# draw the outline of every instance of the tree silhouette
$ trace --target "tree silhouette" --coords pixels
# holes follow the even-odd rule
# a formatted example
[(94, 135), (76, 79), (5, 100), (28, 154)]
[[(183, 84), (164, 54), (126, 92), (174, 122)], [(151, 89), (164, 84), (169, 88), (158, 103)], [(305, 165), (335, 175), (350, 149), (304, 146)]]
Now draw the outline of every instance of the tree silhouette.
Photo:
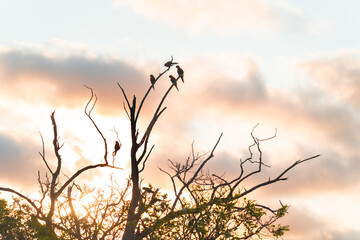
[[(276, 138), (276, 129), (273, 136), (266, 138), (258, 138), (255, 134), (256, 126), (251, 130), (252, 143), (248, 146), (249, 156), (239, 162), (239, 174), (231, 179), (211, 173), (205, 167), (214, 155), (223, 134), (221, 134), (208, 154), (197, 154), (192, 144), (192, 152), (184, 162), (175, 162), (169, 159), (167, 168), (158, 169), (168, 176), (173, 188), (173, 198), (151, 185), (142, 186), (140, 175), (146, 167), (146, 163), (155, 146), (149, 146), (149, 140), (155, 125), (166, 109), (165, 101), (174, 86), (178, 90), (177, 82), (184, 77), (182, 68), (177, 78), (170, 75), (171, 83), (163, 95), (144, 129), (140, 129), (138, 122), (144, 105), (158, 80), (166, 74), (175, 64), (172, 59), (164, 64), (166, 69), (156, 77), (152, 75), (149, 87), (140, 101), (139, 105), (135, 94), (130, 101), (122, 85), (117, 83), (124, 98), (123, 106), (130, 123), (131, 145), (130, 154), (130, 176), (125, 187), (120, 187), (113, 178), (107, 192), (103, 189), (97, 190), (87, 185), (81, 186), (75, 182), (81, 174), (92, 169), (105, 167), (119, 169), (114, 164), (114, 159), (121, 146), (120, 140), (115, 142), (112, 164), (108, 163), (108, 147), (106, 139), (91, 115), (98, 99), (89, 86), (91, 96), (85, 107), (84, 112), (103, 140), (104, 162), (82, 168), (75, 172), (62, 184), (59, 178), (63, 161), (60, 154), (62, 146), (59, 142), (54, 112), (50, 115), (53, 128), (53, 148), (57, 161), (56, 169), (51, 169), (45, 155), (44, 141), (41, 135), (43, 149), (40, 155), (48, 171), (44, 180), (37, 174), (42, 198), (34, 200), (10, 188), (0, 187), (0, 191), (7, 191), (16, 195), (21, 203), (15, 208), (20, 210), (35, 223), (34, 231), (52, 239), (123, 239), (127, 240), (138, 239), (246, 239), (267, 236), (279, 237), (289, 230), (288, 226), (276, 225), (276, 221), (287, 213), (288, 206), (281, 203), (277, 209), (273, 209), (247, 197), (254, 191), (287, 179), (286, 174), (296, 166), (319, 156), (317, 155), (294, 162), (275, 177), (251, 186), (245, 186), (243, 182), (262, 172), (263, 167), (268, 167), (264, 161), (260, 143)], [(84, 207), (84, 212), (77, 211), (73, 201), (91, 195), (93, 200)], [(144, 133), (139, 139), (139, 132)]]

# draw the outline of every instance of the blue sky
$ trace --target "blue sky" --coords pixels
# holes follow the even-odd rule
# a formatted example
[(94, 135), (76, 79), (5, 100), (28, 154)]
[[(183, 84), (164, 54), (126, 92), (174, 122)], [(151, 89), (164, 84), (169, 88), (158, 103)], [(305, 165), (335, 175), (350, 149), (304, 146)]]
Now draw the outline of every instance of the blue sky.
[[(224, 168), (229, 175), (236, 175), (236, 161), (246, 155), (246, 147), (251, 141), (249, 133), (255, 124), (260, 123), (259, 134), (267, 135), (278, 129), (278, 137), (264, 147), (272, 167), (266, 174), (278, 171), (300, 158), (321, 154), (321, 158), (298, 168), (291, 176), (288, 182), (260, 193), (256, 197), (276, 204), (279, 198), (292, 206), (288, 220), (292, 230), (284, 239), (294, 240), (307, 239), (358, 239), (360, 234), (357, 224), (360, 220), (360, 209), (357, 205), (360, 199), (359, 157), (360, 127), (359, 109), (360, 105), (360, 33), (359, 1), (228, 0), (224, 1), (208, 0), (177, 1), (173, 0), (57, 1), (18, 1), (0, 0), (0, 165), (0, 185), (11, 185), (26, 192), (36, 189), (36, 175), (26, 169), (42, 167), (37, 152), (41, 148), (38, 130), (51, 141), (51, 126), (48, 115), (55, 109), (63, 127), (62, 134), (67, 146), (63, 154), (69, 159), (68, 170), (90, 161), (96, 161), (96, 141), (91, 138), (82, 111), (89, 95), (83, 84), (91, 85), (99, 95), (98, 116), (110, 139), (113, 126), (122, 129), (127, 127), (116, 82), (121, 82), (130, 93), (142, 94), (150, 74), (161, 72), (163, 63), (173, 55), (185, 70), (185, 83), (168, 100), (168, 110), (156, 129), (153, 141), (157, 147), (153, 154), (155, 159), (163, 159), (149, 164), (149, 171), (144, 173), (144, 177), (155, 184), (161, 184), (166, 177), (153, 178), (156, 167), (166, 165), (167, 158), (184, 159), (194, 139), (200, 151), (210, 149), (221, 131), (225, 134), (219, 149), (219, 157), (213, 164), (214, 169)], [(145, 111), (143, 124), (158, 96), (156, 92)], [(168, 78), (159, 84), (159, 92), (167, 86)], [(178, 142), (169, 141), (168, 132)], [(126, 168), (127, 164), (125, 160), (120, 163)], [(124, 151), (122, 158), (128, 157)]]

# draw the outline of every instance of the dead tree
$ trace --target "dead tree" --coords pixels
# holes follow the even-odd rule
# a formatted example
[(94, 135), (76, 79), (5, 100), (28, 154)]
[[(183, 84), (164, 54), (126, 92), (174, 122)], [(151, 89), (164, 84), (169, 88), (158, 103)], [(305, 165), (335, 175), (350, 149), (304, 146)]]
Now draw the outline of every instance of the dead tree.
[[(215, 208), (227, 208), (230, 214), (239, 218), (245, 214), (253, 220), (247, 222), (243, 219), (232, 227), (233, 232), (243, 228), (248, 232), (238, 239), (246, 239), (255, 235), (259, 236), (265, 228), (275, 236), (281, 236), (287, 227), (273, 225), (277, 219), (285, 215), (287, 206), (281, 204), (279, 209), (274, 210), (266, 206), (256, 204), (252, 201), (242, 202), (248, 194), (258, 189), (277, 182), (287, 180), (285, 174), (297, 165), (315, 158), (319, 155), (297, 161), (286, 169), (275, 178), (248, 188), (241, 188), (241, 184), (246, 180), (262, 171), (262, 167), (267, 166), (263, 161), (260, 143), (276, 136), (276, 131), (274, 136), (266, 139), (259, 139), (254, 136), (255, 126), (251, 134), (254, 143), (249, 148), (250, 157), (240, 162), (240, 173), (236, 178), (228, 180), (221, 176), (204, 172), (205, 166), (214, 156), (214, 152), (223, 134), (221, 134), (212, 150), (207, 157), (193, 154), (185, 163), (177, 163), (169, 161), (170, 168), (173, 173), (160, 169), (169, 176), (174, 188), (175, 199), (169, 200), (156, 189), (152, 187), (145, 187), (141, 191), (140, 180), (140, 173), (144, 170), (146, 162), (154, 147), (149, 148), (148, 142), (154, 126), (160, 116), (166, 109), (163, 105), (166, 98), (181, 76), (175, 78), (170, 76), (172, 83), (163, 96), (145, 130), (142, 138), (138, 139), (138, 128), (137, 124), (142, 107), (157, 80), (170, 70), (173, 64), (166, 64), (167, 69), (156, 77), (152, 82), (137, 108), (137, 100), (135, 95), (130, 103), (123, 87), (118, 83), (125, 100), (124, 109), (130, 121), (132, 146), (130, 151), (132, 194), (125, 230), (122, 239), (126, 240), (135, 239), (194, 239), (216, 239), (220, 237), (229, 237), (230, 231), (219, 230), (225, 223), (221, 226), (214, 222), (211, 229), (206, 228), (206, 233), (199, 226), (199, 222)], [(247, 173), (243, 167), (247, 164), (257, 164), (257, 170)], [(268, 212), (274, 215), (261, 223), (261, 218)], [(253, 160), (253, 147), (259, 152), (258, 160)], [(190, 197), (190, 202), (183, 202), (183, 196)], [(175, 226), (183, 226), (174, 233)], [(187, 224), (173, 224), (180, 221)], [(182, 230), (185, 234), (179, 235)]]
[(174, 81), (163, 96), (141, 139), (138, 139), (139, 130), (137, 124), (143, 106), (151, 90), (159, 79), (167, 72), (168, 72), (175, 63), (171, 60), (164, 65), (168, 68), (158, 75), (150, 86), (142, 99), (138, 108), (137, 107), (137, 100), (134, 94), (131, 104), (122, 86), (118, 83), (126, 102), (126, 106), (124, 103), (124, 108), (130, 121), (131, 135), (131, 139), (132, 143), (130, 155), (131, 165), (131, 171), (132, 193), (130, 206), (127, 218), (127, 222), (124, 234), (123, 239), (134, 239), (136, 230), (141, 214), (138, 210), (138, 207), (141, 199), (141, 195), (139, 177), (140, 173), (144, 170), (146, 162), (154, 147), (154, 144), (149, 150), (148, 143), (154, 126), (161, 115), (165, 111), (166, 107), (163, 107), (164, 102), (170, 92), (173, 88), (180, 77), (179, 75), (175, 80), (175, 84)]
[[(63, 160), (60, 154), (62, 146), (59, 142), (54, 112), (50, 115), (53, 127), (53, 147), (57, 162), (56, 168), (52, 169), (46, 160), (44, 141), (42, 137), (42, 151), (40, 155), (47, 168), (47, 173), (43, 181), (38, 173), (38, 179), (42, 196), (39, 200), (31, 199), (19, 192), (9, 188), (0, 187), (0, 191), (6, 191), (14, 194), (28, 203), (31, 208), (31, 214), (39, 224), (43, 224), (48, 232), (47, 236), (57, 240), (56, 232), (61, 232), (63, 236), (73, 239), (122, 239), (126, 240), (143, 239), (246, 239), (254, 237), (262, 238), (263, 234), (269, 234), (276, 237), (283, 235), (288, 226), (275, 225), (276, 221), (286, 214), (288, 206), (281, 203), (276, 210), (248, 198), (249, 194), (268, 185), (287, 180), (286, 174), (295, 167), (319, 156), (317, 155), (297, 161), (281, 172), (275, 177), (251, 186), (245, 186), (245, 181), (261, 173), (263, 168), (268, 166), (263, 158), (263, 154), (260, 146), (261, 142), (274, 138), (276, 134), (268, 138), (262, 139), (255, 136), (256, 125), (251, 133), (253, 142), (249, 147), (249, 156), (244, 160), (240, 160), (238, 176), (228, 179), (222, 175), (213, 174), (206, 169), (208, 162), (214, 158), (215, 151), (222, 137), (222, 133), (218, 138), (215, 145), (208, 154), (196, 154), (193, 145), (189, 157), (183, 162), (176, 162), (169, 160), (169, 170), (159, 169), (168, 175), (173, 187), (174, 198), (170, 199), (158, 189), (150, 185), (146, 187), (141, 186), (140, 176), (155, 145), (149, 146), (149, 139), (156, 123), (159, 118), (166, 109), (163, 105), (171, 90), (176, 87), (181, 74), (177, 78), (171, 77), (170, 86), (162, 96), (147, 126), (141, 131), (138, 126), (138, 121), (143, 107), (151, 91), (158, 80), (176, 64), (172, 59), (165, 64), (166, 69), (155, 78), (151, 78), (149, 87), (139, 104), (135, 95), (130, 102), (122, 86), (118, 83), (125, 101), (123, 106), (130, 122), (131, 146), (130, 153), (131, 169), (130, 178), (126, 187), (120, 190), (119, 186), (112, 188), (110, 196), (106, 197), (102, 191), (96, 194), (93, 202), (84, 207), (86, 213), (77, 212), (74, 205), (74, 199), (94, 192), (83, 188), (74, 182), (82, 173), (95, 168), (108, 167), (118, 169), (114, 164), (114, 158), (120, 146), (120, 138), (114, 148), (112, 166), (108, 161), (108, 148), (106, 139), (91, 116), (98, 99), (90, 87), (91, 97), (87, 103), (84, 111), (102, 139), (104, 152), (103, 163), (86, 166), (71, 175), (64, 183), (60, 183), (60, 178)], [(255, 166), (255, 170), (247, 171), (248, 165)], [(140, 139), (139, 130), (143, 133)]]
[(97, 98), (92, 89), (88, 87), (91, 92), (91, 96), (85, 107), (84, 112), (88, 118), (93, 124), (103, 141), (104, 147), (104, 152), (103, 163), (88, 165), (80, 169), (74, 173), (63, 183), (60, 182), (61, 171), (62, 171), (63, 160), (60, 154), (60, 151), (63, 145), (59, 143), (58, 129), (55, 118), (55, 110), (50, 116), (53, 128), (53, 142), (52, 140), (53, 149), (57, 162), (55, 169), (51, 168), (46, 157), (44, 140), (41, 134), (40, 134), (42, 142), (42, 152), (39, 153), (47, 169), (44, 181), (41, 177), (40, 172), (38, 172), (38, 182), (40, 186), (41, 199), (32, 199), (17, 191), (11, 188), (0, 187), (0, 191), (10, 192), (28, 203), (32, 208), (30, 213), (39, 224), (45, 223), (45, 227), (48, 235), (53, 239), (57, 238), (55, 233), (57, 229), (63, 229), (61, 226), (55, 223), (54, 215), (61, 196), (65, 194), (65, 189), (69, 186), (68, 193), (70, 197), (72, 185), (77, 178), (83, 173), (92, 169), (107, 167), (116, 169), (120, 169), (118, 167), (109, 164), (108, 159), (107, 141), (99, 128), (93, 119), (91, 114), (97, 102)]

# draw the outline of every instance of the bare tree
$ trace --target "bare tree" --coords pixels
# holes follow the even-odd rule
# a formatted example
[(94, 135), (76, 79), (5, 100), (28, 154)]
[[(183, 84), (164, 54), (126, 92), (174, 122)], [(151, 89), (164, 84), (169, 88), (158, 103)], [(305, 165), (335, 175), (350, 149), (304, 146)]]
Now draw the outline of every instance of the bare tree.
[(38, 182), (40, 187), (41, 197), (40, 199), (32, 199), (21, 193), (11, 188), (0, 187), (0, 191), (10, 192), (16, 195), (21, 199), (26, 201), (31, 207), (31, 211), (29, 212), (39, 224), (44, 221), (46, 227), (46, 231), (49, 236), (55, 239), (56, 237), (56, 229), (63, 229), (60, 225), (56, 224), (57, 219), (53, 218), (58, 204), (60, 204), (60, 199), (64, 194), (65, 189), (69, 186), (68, 194), (71, 195), (72, 184), (80, 175), (89, 170), (97, 168), (107, 167), (116, 169), (120, 169), (118, 167), (109, 164), (108, 160), (107, 141), (92, 117), (91, 114), (97, 102), (97, 97), (91, 88), (89, 88), (91, 92), (91, 96), (85, 107), (84, 112), (88, 118), (93, 124), (104, 143), (104, 158), (103, 156), (104, 163), (100, 163), (86, 166), (80, 169), (74, 173), (63, 183), (60, 182), (61, 171), (62, 171), (63, 160), (59, 152), (64, 145), (59, 143), (59, 139), (57, 126), (55, 118), (55, 110), (50, 116), (53, 128), (53, 142), (52, 140), (53, 149), (57, 162), (55, 170), (51, 168), (46, 157), (44, 140), (40, 132), (42, 143), (42, 152), (39, 153), (47, 169), (45, 176), (43, 180), (38, 170)]
[[(137, 100), (134, 95), (131, 104), (124, 90), (118, 82), (126, 102), (124, 108), (130, 121), (132, 145), (131, 152), (131, 173), (132, 191), (131, 202), (128, 214), (126, 227), (124, 232), (123, 239), (135, 239), (152, 238), (157, 239), (155, 235), (162, 239), (167, 234), (171, 234), (167, 237), (174, 237), (182, 231), (176, 231), (174, 236), (170, 230), (163, 232), (167, 227), (182, 226), (171, 223), (181, 221), (193, 222), (191, 229), (186, 225), (182, 225), (187, 234), (176, 237), (180, 239), (216, 239), (220, 236), (224, 236), (225, 232), (219, 230), (218, 224), (208, 226), (206, 233), (196, 235), (194, 231), (198, 230), (200, 218), (211, 213), (212, 209), (232, 206), (229, 215), (240, 217), (246, 212), (253, 220), (242, 219), (240, 222), (234, 223), (231, 229), (235, 232), (242, 228), (247, 229), (247, 233), (243, 235), (243, 239), (262, 234), (264, 228), (275, 235), (282, 235), (286, 227), (279, 226), (276, 228), (273, 224), (277, 219), (285, 215), (287, 206), (283, 205), (277, 210), (273, 210), (266, 206), (258, 205), (251, 201), (242, 202), (245, 196), (258, 189), (277, 182), (287, 180), (284, 175), (297, 165), (317, 157), (320, 155), (297, 161), (286, 169), (275, 178), (246, 189), (241, 189), (240, 184), (245, 180), (261, 172), (263, 166), (266, 166), (262, 158), (260, 143), (276, 136), (276, 131), (273, 137), (265, 139), (259, 139), (254, 136), (255, 126), (251, 134), (254, 143), (248, 147), (250, 156), (240, 163), (239, 175), (233, 179), (227, 180), (221, 176), (204, 172), (204, 167), (214, 156), (214, 152), (221, 139), (222, 133), (207, 157), (193, 154), (183, 163), (177, 163), (169, 161), (171, 172), (160, 169), (169, 176), (173, 186), (175, 198), (170, 205), (165, 196), (160, 194), (159, 189), (147, 188), (141, 191), (139, 176), (144, 169), (147, 160), (154, 146), (149, 149), (148, 143), (153, 127), (166, 108), (163, 104), (168, 95), (175, 85), (177, 90), (177, 82), (184, 74), (180, 74), (176, 79), (170, 75), (172, 83), (161, 99), (148, 125), (142, 138), (138, 140), (138, 128), (137, 123), (143, 104), (159, 78), (163, 76), (174, 65), (172, 59), (164, 65), (168, 68), (163, 72), (152, 82), (137, 108)], [(248, 163), (258, 165), (257, 170), (246, 173), (244, 167)], [(267, 213), (263, 211), (269, 212), (274, 215), (263, 222), (259, 220)], [(259, 152), (258, 160), (253, 160), (253, 147)], [(182, 201), (183, 196), (188, 196), (190, 201)], [(149, 218), (150, 213), (155, 214), (153, 218)], [(159, 209), (151, 209), (160, 205)], [(223, 229), (229, 229), (229, 227), (222, 226)]]
[[(43, 148), (40, 155), (48, 171), (43, 181), (38, 173), (38, 179), (42, 196), (40, 200), (33, 200), (13, 189), (0, 187), (0, 191), (5, 191), (13, 193), (28, 203), (27, 213), (37, 220), (39, 224), (44, 223), (49, 237), (64, 239), (122, 239), (126, 240), (141, 239), (250, 239), (261, 238), (265, 235), (280, 237), (288, 230), (288, 226), (276, 225), (276, 221), (287, 213), (288, 206), (281, 203), (278, 208), (273, 209), (250, 198), (250, 193), (272, 184), (287, 180), (286, 174), (300, 164), (318, 157), (318, 155), (296, 161), (273, 178), (254, 185), (245, 186), (245, 181), (261, 174), (264, 167), (269, 167), (263, 157), (260, 144), (277, 136), (276, 129), (273, 136), (266, 138), (259, 138), (255, 136), (256, 125), (251, 132), (252, 142), (248, 148), (249, 156), (244, 160), (240, 160), (238, 175), (231, 179), (212, 173), (207, 169), (207, 165), (214, 157), (216, 149), (222, 137), (221, 133), (210, 152), (206, 154), (196, 153), (192, 144), (190, 156), (182, 163), (169, 160), (167, 169), (162, 168), (158, 169), (168, 176), (173, 188), (174, 198), (170, 198), (158, 188), (151, 186), (142, 186), (140, 175), (146, 167), (146, 163), (155, 146), (149, 146), (149, 140), (155, 125), (166, 108), (163, 104), (174, 86), (178, 91), (177, 83), (184, 75), (184, 71), (179, 67), (177, 79), (170, 74), (169, 87), (163, 94), (145, 128), (141, 130), (138, 124), (142, 109), (155, 85), (176, 63), (172, 59), (165, 64), (165, 70), (156, 77), (151, 74), (149, 88), (138, 103), (135, 94), (130, 101), (120, 82), (118, 85), (124, 98), (123, 106), (130, 123), (131, 145), (130, 154), (131, 172), (126, 186), (122, 188), (116, 184), (109, 185), (110, 193), (87, 186), (80, 187), (75, 181), (83, 172), (96, 168), (106, 167), (118, 169), (114, 164), (114, 158), (121, 145), (120, 138), (115, 145), (112, 164), (108, 162), (108, 148), (106, 139), (91, 116), (98, 99), (90, 87), (91, 95), (84, 111), (103, 141), (104, 163), (89, 165), (77, 171), (61, 185), (59, 178), (62, 166), (61, 149), (54, 115), (55, 111), (51, 115), (54, 136), (53, 146), (57, 161), (56, 169), (51, 169), (45, 155), (44, 141), (42, 137)], [(85, 211), (80, 213), (73, 202), (91, 194), (94, 198), (89, 204), (83, 207)], [(141, 138), (139, 132), (143, 133)]]

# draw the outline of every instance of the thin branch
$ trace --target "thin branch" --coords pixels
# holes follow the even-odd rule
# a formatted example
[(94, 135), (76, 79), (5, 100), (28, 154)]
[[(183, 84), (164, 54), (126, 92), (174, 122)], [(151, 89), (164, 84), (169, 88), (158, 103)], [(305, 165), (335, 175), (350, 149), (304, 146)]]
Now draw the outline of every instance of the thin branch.
[(183, 190), (188, 186), (195, 180), (199, 173), (207, 162), (214, 156), (214, 152), (216, 148), (220, 141), (223, 134), (224, 133), (221, 133), (215, 145), (211, 151), (209, 156), (204, 160), (193, 175), (191, 179), (181, 188), (176, 196), (176, 197), (172, 206), (171, 211), (173, 211), (176, 205), (178, 200), (180, 199), (180, 195), (181, 195)]
[[(92, 119), (91, 114), (91, 113), (95, 106), (97, 101), (97, 98), (95, 94), (94, 96), (93, 89), (89, 87), (87, 87), (86, 85), (84, 86), (91, 90), (91, 97), (86, 106), (84, 110), (84, 112), (88, 117), (93, 124), (96, 129), (102, 138), (104, 143), (104, 160), (107, 165), (108, 163), (107, 157), (108, 153), (107, 147), (107, 143), (106, 139), (101, 131), (98, 127), (94, 120)], [(95, 101), (92, 106), (90, 110), (88, 110), (89, 103), (90, 103), (93, 98), (94, 97), (95, 97)]]
[(55, 181), (60, 172), (61, 168), (61, 164), (62, 160), (60, 155), (59, 152), (60, 147), (59, 145), (57, 131), (57, 127), (54, 114), (55, 114), (55, 111), (51, 113), (51, 119), (53, 127), (53, 135), (54, 133), (53, 141), (53, 145), (55, 154), (57, 158), (58, 162), (56, 170), (53, 174), (53, 181)]
[[(141, 101), (141, 102), (137, 111), (135, 119), (135, 122), (137, 122), (140, 112), (145, 101), (148, 95), (153, 87), (153, 85), (150, 85), (150, 86), (146, 93)], [(155, 84), (160, 77), (170, 70), (171, 66), (166, 69), (166, 70), (161, 73), (159, 73), (159, 75), (155, 80), (154, 86)]]
[(109, 167), (115, 169), (124, 170), (121, 168), (112, 166), (106, 163), (101, 163), (103, 164), (90, 165), (83, 168), (79, 170), (67, 180), (61, 188), (56, 192), (56, 196), (59, 196), (66, 187), (77, 177), (82, 173), (85, 171), (96, 168), (101, 167)]
[(242, 193), (239, 196), (239, 198), (244, 196), (248, 194), (261, 187), (272, 184), (279, 181), (284, 181), (288, 179), (283, 177), (286, 173), (297, 165), (315, 158), (319, 157), (321, 155), (317, 155), (301, 160), (299, 160), (294, 163), (289, 167), (283, 171), (279, 176), (272, 180), (270, 178), (268, 181), (261, 183), (253, 187), (248, 190), (246, 190)]
[(141, 155), (138, 160), (138, 164), (140, 163), (145, 155), (146, 154), (148, 141), (152, 130), (156, 122), (160, 116), (166, 109), (166, 107), (164, 107), (153, 120), (149, 125), (144, 135), (144, 136), (141, 141), (138, 145), (139, 146), (141, 146), (143, 143), (143, 139), (145, 142), (142, 154)]
[(124, 90), (118, 82), (117, 84), (120, 88), (122, 91), (124, 97), (127, 103), (129, 109), (131, 109), (131, 107), (125, 92)]
[(129, 119), (130, 120), (131, 120), (130, 116), (127, 110), (124, 102), (123, 103), (123, 107)]
[(139, 170), (139, 174), (140, 173), (144, 170), (145, 166), (145, 164), (150, 155), (152, 151), (155, 146), (154, 144), (149, 151), (145, 159), (144, 159), (142, 168)]
[(69, 205), (71, 212), (71, 216), (73, 217), (75, 225), (75, 229), (76, 233), (75, 235), (77, 239), (81, 240), (82, 238), (81, 239), (80, 227), (80, 223), (75, 211), (72, 201), (71, 195), (72, 191), (72, 186), (69, 186), (68, 188), (68, 192), (67, 196), (69, 204)]
[(4, 191), (13, 193), (17, 195), (28, 202), (37, 212), (39, 214), (42, 216), (43, 216), (43, 214), (41, 210), (42, 209), (39, 209), (33, 201), (29, 198), (19, 192), (16, 191), (10, 188), (0, 187), (0, 191)]
[[(160, 110), (162, 112), (166, 109), (159, 110), (162, 108), (162, 104), (163, 104), (168, 94), (169, 94), (171, 90), (174, 86), (172, 83), (167, 91), (164, 95), (158, 106), (158, 107), (155, 112), (153, 117), (148, 126), (147, 130), (146, 130), (144, 135), (142, 139), (139, 144), (139, 146), (141, 146), (150, 133), (153, 126), (157, 120), (161, 113), (159, 114)], [(176, 80), (177, 82), (180, 77), (179, 77)]]
[(49, 166), (47, 162), (45, 157), (45, 153), (44, 140), (42, 135), (40, 131), (39, 133), (41, 137), (42, 143), (42, 154), (40, 151), (39, 153), (45, 164), (47, 168), (50, 172), (52, 174), (54, 174), (50, 167)]

